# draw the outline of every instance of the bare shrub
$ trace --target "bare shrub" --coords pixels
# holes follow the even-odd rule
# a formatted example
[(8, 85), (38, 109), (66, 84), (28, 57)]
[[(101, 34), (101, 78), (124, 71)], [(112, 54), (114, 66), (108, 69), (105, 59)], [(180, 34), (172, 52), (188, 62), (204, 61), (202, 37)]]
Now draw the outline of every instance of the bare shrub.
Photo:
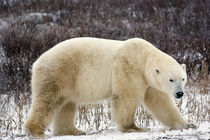
[[(178, 62), (187, 64), (187, 71), (190, 78), (187, 87), (187, 95), (181, 100), (177, 102), (181, 112), (188, 118), (193, 118), (196, 122), (209, 121), (208, 98), (210, 87), (209, 70), (210, 72), (210, 48), (209, 29), (208, 22), (210, 18), (210, 6), (208, 0), (135, 0), (131, 1), (127, 0), (108, 0), (104, 1), (94, 0), (35, 0), (22, 0), (21, 3), (17, 0), (2, 0), (0, 3), (0, 23), (2, 22), (0, 30), (0, 113), (0, 129), (3, 134), (13, 136), (17, 130), (20, 135), (22, 131), (23, 119), (27, 112), (30, 101), (30, 83), (31, 65), (41, 54), (59, 42), (69, 38), (87, 36), (123, 40), (135, 37), (140, 37), (145, 39), (152, 43), (161, 50), (174, 57)], [(76, 123), (78, 127), (83, 126), (87, 131), (94, 130), (101, 130), (113, 127), (110, 123), (111, 118), (110, 113), (110, 104), (106, 102), (102, 104), (82, 106), (78, 106), (78, 119)], [(157, 123), (148, 112), (140, 107), (137, 112), (136, 121), (138, 125), (145, 126), (153, 126)]]
[(60, 42), (70, 37), (65, 32), (66, 28), (59, 26), (54, 26), (50, 27), (41, 25), (33, 21), (18, 21), (8, 25), (8, 27), (1, 31), (2, 38), (1, 41), (3, 49), (5, 53), (6, 59), (2, 64), (2, 69), (5, 76), (4, 82), (2, 79), (2, 90), (1, 92), (5, 93), (11, 90), (17, 90), (18, 94), (30, 91), (29, 83), (30, 85), (30, 76), (31, 66), (34, 61), (44, 52), (59, 42)]

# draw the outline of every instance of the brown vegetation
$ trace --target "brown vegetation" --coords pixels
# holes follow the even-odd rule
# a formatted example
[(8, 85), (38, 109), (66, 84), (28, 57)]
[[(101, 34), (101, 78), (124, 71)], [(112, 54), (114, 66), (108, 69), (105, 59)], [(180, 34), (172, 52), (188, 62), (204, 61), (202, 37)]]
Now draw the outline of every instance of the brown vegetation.
[[(206, 95), (209, 93), (210, 88), (208, 76), (210, 69), (210, 44), (208, 23), (210, 18), (210, 6), (208, 0), (135, 0), (131, 1), (127, 0), (40, 0), (22, 0), (21, 2), (14, 0), (2, 0), (0, 3), (0, 81), (0, 129), (6, 135), (12, 135), (14, 131), (18, 130), (22, 131), (23, 120), (28, 109), (30, 101), (30, 87), (31, 65), (42, 53), (60, 42), (69, 38), (85, 36), (123, 40), (135, 37), (140, 37), (147, 40), (182, 63), (187, 64), (188, 69), (189, 81), (187, 88), (187, 95), (183, 100), (187, 99), (188, 103), (184, 106), (182, 100), (177, 103), (181, 110), (188, 118), (192, 117), (197, 122), (209, 120), (208, 99)], [(105, 108), (110, 108), (110, 104), (106, 104), (79, 106), (80, 112), (78, 116), (80, 119), (77, 123), (78, 128), (82, 124), (88, 123), (89, 128), (87, 130), (97, 129), (97, 130), (109, 128), (110, 112), (103, 112)], [(147, 127), (151, 121), (157, 123), (142, 108), (137, 113), (137, 123)], [(90, 120), (90, 116), (94, 116), (96, 120)], [(106, 124), (101, 128), (101, 123)], [(16, 103), (11, 105), (11, 101)], [(12, 111), (14, 113), (7, 114)]]

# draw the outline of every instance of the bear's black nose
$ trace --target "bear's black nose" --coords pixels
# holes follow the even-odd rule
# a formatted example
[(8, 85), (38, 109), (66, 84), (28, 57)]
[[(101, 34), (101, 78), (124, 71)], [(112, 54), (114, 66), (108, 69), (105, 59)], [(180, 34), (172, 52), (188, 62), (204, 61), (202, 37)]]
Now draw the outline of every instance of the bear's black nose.
[(182, 97), (184, 93), (182, 92), (177, 92), (175, 97), (177, 98), (181, 98)]

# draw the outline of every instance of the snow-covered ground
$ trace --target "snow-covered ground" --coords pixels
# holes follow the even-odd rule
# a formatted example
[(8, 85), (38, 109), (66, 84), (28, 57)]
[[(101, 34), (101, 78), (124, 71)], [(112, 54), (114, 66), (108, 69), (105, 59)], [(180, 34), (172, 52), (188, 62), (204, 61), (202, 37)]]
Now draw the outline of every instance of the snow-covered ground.
[(108, 130), (92, 134), (85, 135), (79, 136), (71, 136), (53, 137), (49, 139), (51, 140), (56, 140), (60, 139), (65, 140), (107, 140), (133, 140), (152, 139), (187, 139), (185, 140), (194, 139), (210, 139), (210, 123), (208, 122), (201, 124), (198, 129), (180, 130), (165, 130), (164, 127), (160, 126), (157, 126), (147, 132), (141, 132), (124, 133), (114, 130)]
[[(210, 139), (210, 123), (208, 122), (202, 122), (197, 129), (191, 129), (185, 130), (187, 129), (179, 130), (169, 130), (160, 125), (155, 127), (147, 132), (139, 132), (123, 133), (119, 131), (115, 130), (105, 130), (100, 132), (90, 133), (85, 134), (87, 135), (73, 136), (52, 136), (48, 139), (51, 140), (138, 140), (157, 139), (162, 139), (185, 140), (206, 140)], [(12, 139), (19, 140), (24, 140), (31, 139), (25, 136), (18, 136), (20, 137), (15, 137)], [(6, 140), (8, 140), (12, 138), (10, 137), (4, 137), (1, 139)]]

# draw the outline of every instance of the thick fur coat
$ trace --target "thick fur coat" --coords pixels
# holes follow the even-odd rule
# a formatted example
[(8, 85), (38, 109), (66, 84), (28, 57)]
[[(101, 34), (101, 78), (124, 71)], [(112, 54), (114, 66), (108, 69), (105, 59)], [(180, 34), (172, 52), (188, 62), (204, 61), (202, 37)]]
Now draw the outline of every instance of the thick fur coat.
[(144, 131), (144, 129), (136, 127), (134, 120), (135, 111), (139, 104), (144, 104), (157, 119), (167, 126), (174, 128), (184, 128), (189, 126), (188, 122), (182, 117), (176, 108), (172, 98), (173, 96), (178, 97), (182, 92), (187, 79), (185, 69), (185, 65), (178, 64), (173, 58), (162, 52), (146, 41), (139, 38), (135, 38), (124, 41), (120, 41), (92, 38), (76, 38), (64, 41), (58, 44), (40, 56), (36, 62), (34, 62), (32, 72), (32, 81), (31, 85), (32, 91), (32, 105), (25, 124), (26, 130), (34, 136), (40, 138), (45, 137), (44, 133), (47, 126), (53, 121), (54, 131), (54, 135), (78, 135), (83, 133), (75, 128), (74, 121), (75, 108), (76, 104), (92, 103), (112, 97), (113, 119), (116, 121), (118, 129), (124, 132), (135, 131)]

